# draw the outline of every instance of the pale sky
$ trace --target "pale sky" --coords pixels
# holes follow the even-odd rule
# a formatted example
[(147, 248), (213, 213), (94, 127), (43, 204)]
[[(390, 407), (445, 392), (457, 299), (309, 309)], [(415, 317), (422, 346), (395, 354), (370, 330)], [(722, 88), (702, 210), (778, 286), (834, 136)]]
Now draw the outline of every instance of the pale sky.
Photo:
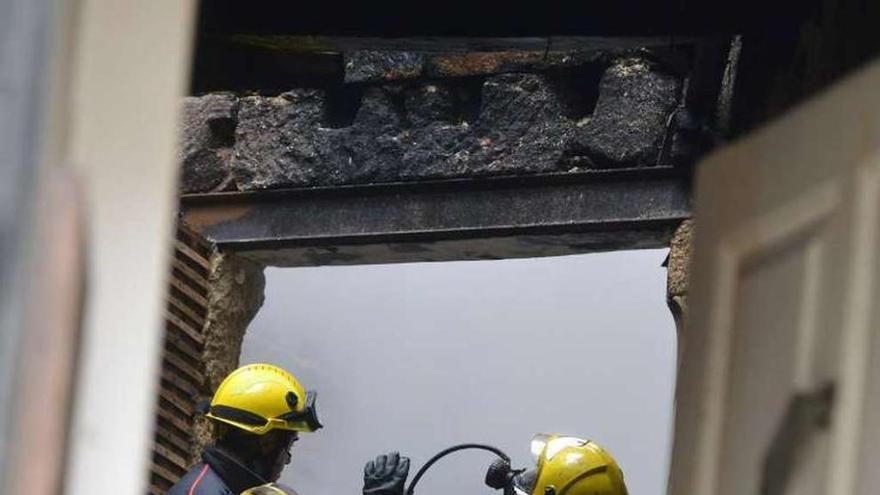
[[(380, 453), (395, 449), (412, 458), (411, 476), (432, 454), (455, 443), (474, 442), (494, 444), (512, 456), (516, 468), (530, 465), (529, 440), (535, 432), (559, 432), (594, 439), (613, 453), (621, 466), (632, 495), (664, 495), (669, 458), (675, 351), (674, 323), (665, 303), (665, 269), (660, 266), (668, 250), (645, 250), (537, 259), (333, 267), (267, 269), (266, 302), (245, 337), (242, 362), (273, 362), (295, 373), (307, 388), (318, 389), (319, 416), (326, 428), (303, 436), (282, 479), (303, 495), (360, 495), (363, 462)], [(454, 454), (435, 465), (417, 486), (416, 495), (492, 494), (482, 482), (492, 454), (475, 451)]]

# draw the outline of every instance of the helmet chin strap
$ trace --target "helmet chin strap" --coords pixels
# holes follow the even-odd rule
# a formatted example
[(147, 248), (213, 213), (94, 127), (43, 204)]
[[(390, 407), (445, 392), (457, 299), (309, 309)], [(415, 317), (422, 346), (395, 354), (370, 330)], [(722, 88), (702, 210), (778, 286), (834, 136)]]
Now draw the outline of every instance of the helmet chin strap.
[(255, 468), (262, 476), (262, 478), (267, 479), (275, 474), (276, 467), (280, 466), (282, 471), (286, 463), (286, 458), (292, 445), (292, 441), (285, 437), (285, 441), (278, 442), (273, 448), (269, 456), (261, 457), (254, 462)]
[(262, 436), (253, 435), (237, 430), (230, 430), (233, 434), (237, 432), (239, 436), (245, 435), (247, 439), (232, 440), (232, 443), (216, 450), (221, 456), (263, 483), (271, 483), (276, 474), (275, 469), (286, 464), (286, 459), (296, 432), (284, 432), (288, 435), (282, 435), (277, 430)]
[[(253, 468), (246, 465), (242, 462), (221, 449), (216, 449), (215, 452), (251, 475), (261, 481), (261, 483), (266, 484), (270, 483), (267, 478), (269, 473), (265, 473), (259, 472)], [(254, 467), (260, 471), (263, 471), (259, 465)]]

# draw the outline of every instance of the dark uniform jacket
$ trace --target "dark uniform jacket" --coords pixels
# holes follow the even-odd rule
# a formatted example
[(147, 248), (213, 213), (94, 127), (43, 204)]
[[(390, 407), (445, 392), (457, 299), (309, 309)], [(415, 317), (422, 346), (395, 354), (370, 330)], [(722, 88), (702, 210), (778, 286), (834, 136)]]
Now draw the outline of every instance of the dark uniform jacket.
[(246, 489), (267, 483), (254, 473), (210, 446), (202, 453), (202, 462), (196, 465), (164, 495), (238, 495)]

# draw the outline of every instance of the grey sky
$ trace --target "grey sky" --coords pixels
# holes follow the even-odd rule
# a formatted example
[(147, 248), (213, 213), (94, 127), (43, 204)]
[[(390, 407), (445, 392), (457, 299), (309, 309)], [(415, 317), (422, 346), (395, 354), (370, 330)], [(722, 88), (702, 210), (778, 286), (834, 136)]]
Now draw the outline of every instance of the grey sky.
[[(558, 432), (590, 437), (609, 449), (622, 465), (631, 494), (658, 495), (664, 494), (669, 449), (675, 354), (674, 324), (665, 303), (665, 270), (660, 266), (667, 250), (648, 250), (538, 259), (267, 270), (267, 301), (246, 335), (241, 363), (268, 361), (286, 367), (319, 393), (319, 415), (326, 428), (313, 435), (303, 435), (283, 479), (304, 495), (359, 495), (363, 463), (370, 457), (394, 449), (414, 458), (412, 473), (437, 451), (459, 442), (485, 442), (506, 450), (520, 467), (530, 463), (528, 444), (533, 432)], [(419, 484), (417, 495), (493, 494), (482, 480), (492, 455), (484, 452), (466, 452), (439, 462)]]

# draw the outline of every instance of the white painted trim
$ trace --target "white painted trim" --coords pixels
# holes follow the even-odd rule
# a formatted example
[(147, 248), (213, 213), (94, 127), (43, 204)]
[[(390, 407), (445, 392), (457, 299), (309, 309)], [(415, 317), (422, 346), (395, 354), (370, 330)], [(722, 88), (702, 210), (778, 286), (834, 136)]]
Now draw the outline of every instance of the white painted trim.
[(65, 134), (64, 155), (78, 173), (86, 202), (88, 259), (88, 282), (83, 341), (70, 426), (70, 448), (63, 492), (69, 495), (101, 495), (140, 494), (146, 491), (159, 376), (163, 324), (161, 314), (170, 262), (178, 170), (176, 155), (181, 104), (190, 68), (190, 49), (195, 13), (194, 0), (80, 0), (74, 3), (71, 25), (66, 115), (60, 116)]
[(880, 214), (880, 150), (876, 150), (865, 164), (857, 169), (854, 179), (856, 193), (852, 231), (853, 253), (850, 264), (850, 273), (843, 327), (841, 331), (842, 343), (840, 350), (838, 386), (832, 420), (833, 429), (827, 490), (829, 494), (854, 494), (858, 476), (861, 429), (870, 358), (872, 329), (871, 318), (876, 292), (877, 255)]
[[(716, 284), (712, 294), (708, 328), (702, 330), (708, 333), (705, 388), (702, 392), (702, 406), (705, 412), (698, 448), (695, 493), (708, 495), (717, 493), (723, 441), (724, 418), (727, 407), (727, 391), (730, 375), (731, 353), (737, 275), (744, 261), (793, 237), (809, 231), (828, 218), (840, 205), (841, 187), (838, 181), (829, 181), (760, 217), (751, 219), (743, 225), (721, 237), (713, 267)], [(812, 289), (809, 297), (815, 300), (818, 274), (808, 275)], [(821, 255), (821, 247), (808, 250), (809, 260)], [(799, 357), (798, 369), (806, 366), (801, 362), (809, 357)]]

